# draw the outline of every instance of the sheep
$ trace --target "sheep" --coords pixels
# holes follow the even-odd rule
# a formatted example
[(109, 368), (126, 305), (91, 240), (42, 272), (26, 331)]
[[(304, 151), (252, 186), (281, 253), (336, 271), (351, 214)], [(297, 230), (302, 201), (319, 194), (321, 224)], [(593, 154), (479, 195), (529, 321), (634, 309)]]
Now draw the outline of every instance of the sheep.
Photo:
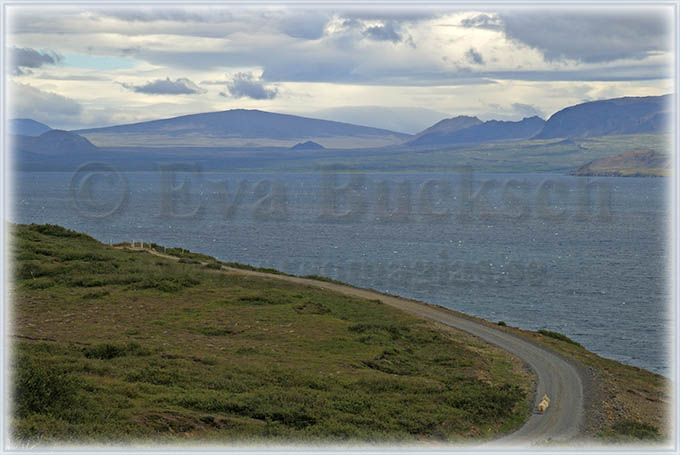
[(547, 409), (550, 403), (550, 400), (546, 393), (544, 395), (541, 401), (538, 405), (538, 409), (542, 414)]

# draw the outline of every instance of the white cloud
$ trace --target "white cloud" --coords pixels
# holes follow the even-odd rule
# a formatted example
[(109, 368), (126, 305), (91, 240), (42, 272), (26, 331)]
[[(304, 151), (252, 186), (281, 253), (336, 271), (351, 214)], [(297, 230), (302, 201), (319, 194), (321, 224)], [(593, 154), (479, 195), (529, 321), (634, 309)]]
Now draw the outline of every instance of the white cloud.
[[(625, 28), (611, 24), (605, 29), (615, 32), (616, 39), (590, 42), (588, 50), (583, 47), (589, 35), (600, 36), (595, 22), (547, 8), (536, 13), (508, 8), (499, 12), (464, 11), (440, 8), (397, 8), (379, 11), (356, 7), (344, 9), (279, 6), (242, 8), (234, 7), (85, 9), (31, 5), (10, 8), (9, 45), (36, 50), (49, 49), (59, 55), (122, 57), (133, 63), (132, 68), (79, 68), (62, 61), (16, 79), (40, 91), (67, 98), (81, 106), (80, 114), (61, 114), (61, 118), (86, 123), (114, 123), (126, 118), (135, 121), (196, 112), (244, 107), (301, 114), (341, 106), (394, 106), (431, 109), (451, 114), (493, 115), (508, 118), (539, 111), (547, 115), (564, 106), (599, 96), (650, 95), (666, 93), (672, 88), (670, 73), (671, 55), (660, 41), (665, 32), (654, 32), (646, 15), (636, 29), (634, 17), (627, 19)], [(560, 42), (569, 30), (582, 31), (577, 43)], [(540, 22), (533, 30), (525, 30), (527, 17)], [(625, 44), (639, 36), (640, 43)], [(123, 81), (129, 91), (115, 81)]]
[(60, 94), (41, 90), (28, 84), (12, 83), (9, 85), (10, 90), (9, 109), (13, 118), (30, 118), (48, 124), (54, 128), (58, 128), (60, 124), (71, 122), (78, 118), (82, 111), (82, 106), (75, 100), (67, 97)]

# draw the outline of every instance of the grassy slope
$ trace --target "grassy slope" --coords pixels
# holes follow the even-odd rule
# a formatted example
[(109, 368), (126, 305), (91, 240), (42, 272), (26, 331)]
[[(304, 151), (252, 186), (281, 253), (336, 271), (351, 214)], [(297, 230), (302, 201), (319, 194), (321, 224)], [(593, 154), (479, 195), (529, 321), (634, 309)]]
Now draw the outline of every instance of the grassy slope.
[[(669, 424), (672, 420), (669, 412), (671, 400), (671, 382), (662, 376), (643, 369), (598, 356), (564, 335), (550, 330), (529, 331), (507, 326), (504, 322), (494, 323), (465, 314), (456, 312), (459, 315), (496, 328), (507, 331), (549, 347), (574, 362), (588, 380), (585, 385), (586, 393), (586, 420), (585, 437), (599, 441), (614, 442), (657, 441), (667, 441), (671, 433)], [(346, 284), (324, 277), (312, 275), (307, 278)], [(205, 255), (197, 255), (196, 259), (214, 261), (215, 259)], [(178, 256), (196, 254), (176, 251), (167, 251)], [(254, 271), (254, 268), (240, 264), (235, 265)]]
[(191, 254), (181, 263), (143, 253), (109, 247), (87, 236), (57, 227), (32, 225), (15, 227), (12, 245), (16, 278), (12, 289), (15, 387), (12, 432), (17, 439), (31, 443), (54, 440), (91, 441), (148, 440), (160, 441), (201, 440), (403, 441), (426, 440), (458, 441), (488, 437), (514, 429), (528, 416), (532, 378), (517, 359), (468, 335), (439, 327), (377, 302), (346, 297), (313, 288), (277, 281), (229, 275), (192, 262)]

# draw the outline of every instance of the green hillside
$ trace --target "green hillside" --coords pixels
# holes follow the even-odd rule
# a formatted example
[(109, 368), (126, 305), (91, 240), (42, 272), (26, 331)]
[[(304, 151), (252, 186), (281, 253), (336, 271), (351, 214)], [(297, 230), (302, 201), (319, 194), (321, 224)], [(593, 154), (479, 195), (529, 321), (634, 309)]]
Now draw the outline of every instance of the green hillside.
[(470, 166), (474, 172), (526, 173), (539, 172), (564, 173), (577, 169), (590, 161), (637, 149), (645, 149), (668, 155), (671, 149), (669, 136), (665, 134), (637, 134), (635, 135), (609, 136), (573, 139), (557, 139), (491, 142), (480, 144), (449, 146), (434, 146), (428, 147), (365, 151), (348, 156), (340, 154), (327, 153), (325, 157), (314, 158), (294, 159), (269, 164), (280, 169), (295, 170), (317, 170), (321, 167), (360, 169), (364, 171), (385, 172), (454, 172), (462, 166)]
[(442, 328), (378, 302), (346, 297), (334, 293), (281, 281), (226, 273), (191, 260), (173, 261), (141, 252), (106, 246), (88, 236), (47, 224), (12, 227), (14, 270), (12, 343), (13, 409), (10, 422), (13, 436), (25, 444), (55, 441), (264, 441), (465, 441), (496, 436), (519, 426), (528, 416), (532, 378), (516, 359), (463, 333)]

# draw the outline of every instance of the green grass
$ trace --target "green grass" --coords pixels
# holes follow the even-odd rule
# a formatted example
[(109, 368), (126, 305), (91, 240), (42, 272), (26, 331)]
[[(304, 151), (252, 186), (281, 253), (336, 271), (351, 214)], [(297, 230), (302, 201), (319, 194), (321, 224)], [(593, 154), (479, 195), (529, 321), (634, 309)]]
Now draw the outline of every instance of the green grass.
[(652, 425), (634, 420), (623, 420), (616, 423), (612, 426), (612, 430), (620, 437), (629, 438), (633, 440), (656, 440), (661, 438), (658, 428)]
[[(582, 346), (577, 342), (575, 341), (563, 334), (558, 332), (546, 330), (540, 329), (542, 330), (538, 330), (538, 333), (542, 335), (557, 339), (572, 344), (579, 346)], [(500, 322), (499, 325), (501, 325)]]
[(305, 275), (301, 277), (303, 278), (310, 279), (318, 281), (322, 281), (337, 284), (344, 285), (347, 283), (327, 277), (318, 275)]
[(149, 247), (161, 253), (179, 258), (179, 263), (186, 264), (204, 264), (205, 267), (218, 270), (223, 266), (245, 270), (281, 275), (285, 275), (284, 273), (272, 268), (258, 267), (253, 266), (236, 262), (226, 262), (220, 261), (210, 256), (204, 254), (192, 252), (181, 248), (170, 248), (154, 243), (150, 243)]
[[(633, 135), (607, 136), (589, 138), (507, 141), (491, 142), (479, 144), (464, 144), (448, 146), (434, 146), (418, 148), (392, 148), (387, 152), (378, 150), (366, 150), (360, 155), (354, 155), (350, 158), (331, 152), (325, 153), (323, 157), (283, 160), (267, 163), (278, 170), (295, 171), (315, 170), (320, 167), (330, 167), (340, 169), (359, 169), (372, 172), (448, 172), (454, 175), (464, 166), (470, 166), (473, 172), (492, 173), (531, 173), (538, 172), (563, 173), (574, 170), (590, 161), (637, 149), (646, 149), (668, 154), (672, 152), (668, 134), (637, 134)], [(385, 159), (388, 152), (389, 159)]]
[(284, 273), (275, 269), (263, 267), (258, 267), (240, 263), (236, 262), (224, 262), (220, 261), (220, 265), (221, 264), (228, 267), (239, 269), (259, 272), (272, 274), (277, 275), (288, 275)]
[[(14, 334), (12, 366), (14, 410), (10, 421), (13, 438), (28, 444), (56, 441), (88, 442), (153, 441), (317, 441), (379, 442), (392, 441), (463, 441), (496, 436), (519, 426), (530, 415), (529, 394), (532, 379), (515, 358), (460, 332), (448, 331), (376, 301), (364, 300), (282, 281), (243, 276), (101, 244), (90, 237), (53, 226), (13, 226), (12, 230)], [(210, 263), (217, 261), (178, 250), (185, 259)]]

